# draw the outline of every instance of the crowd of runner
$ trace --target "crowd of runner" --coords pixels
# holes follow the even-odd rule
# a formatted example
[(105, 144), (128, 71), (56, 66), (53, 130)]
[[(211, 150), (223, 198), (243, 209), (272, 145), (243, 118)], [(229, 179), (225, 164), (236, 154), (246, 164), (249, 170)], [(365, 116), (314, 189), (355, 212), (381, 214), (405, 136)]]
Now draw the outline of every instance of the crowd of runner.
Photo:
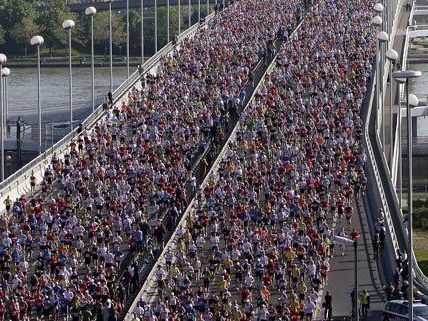
[[(374, 34), (370, 25), (373, 1), (355, 0), (320, 0), (314, 2), (299, 31), (280, 48), (276, 66), (266, 77), (254, 100), (241, 119), (241, 126), (218, 169), (197, 194), (197, 201), (184, 224), (177, 229), (175, 238), (155, 269), (154, 285), (149, 287), (133, 311), (134, 320), (157, 321), (193, 320), (214, 321), (232, 320), (239, 321), (312, 320), (320, 297), (320, 290), (327, 281), (330, 267), (329, 258), (346, 250), (334, 251), (333, 234), (357, 240), (359, 234), (352, 226), (353, 198), (365, 190), (366, 180), (364, 172), (366, 156), (361, 143), (363, 127), (360, 112), (370, 75), (374, 49)], [(331, 319), (332, 297), (328, 293), (324, 300), (325, 318)], [(334, 215), (345, 228), (334, 230), (330, 224)]]
[[(123, 262), (127, 255), (148, 248), (152, 243), (161, 248), (166, 230), (161, 220), (166, 214), (177, 219), (186, 205), (186, 183), (191, 175), (189, 170), (196, 156), (204, 149), (209, 137), (221, 135), (218, 121), (241, 102), (245, 83), (251, 76), (251, 71), (259, 60), (267, 56), (275, 37), (287, 37), (287, 31), (294, 27), (303, 9), (301, 0), (242, 0), (229, 7), (190, 40), (185, 40), (173, 55), (162, 60), (156, 75), (144, 78), (142, 90), (132, 89), (127, 102), (106, 111), (105, 117), (92, 129), (83, 128), (78, 138), (73, 141), (65, 155), (54, 155), (41, 182), (31, 175), (31, 194), (12, 201), (9, 197), (4, 201), (7, 211), (0, 219), (0, 320), (58, 319), (115, 321), (124, 308), (124, 300), (140, 286), (140, 268), (134, 264), (127, 268)], [(125, 284), (117, 281), (124, 269)]]

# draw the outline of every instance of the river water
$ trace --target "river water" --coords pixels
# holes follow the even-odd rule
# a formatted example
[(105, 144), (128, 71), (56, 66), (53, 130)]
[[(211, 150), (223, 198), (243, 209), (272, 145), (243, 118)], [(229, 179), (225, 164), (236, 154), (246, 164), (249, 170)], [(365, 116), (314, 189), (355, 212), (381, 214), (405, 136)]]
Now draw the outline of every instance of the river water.
[[(70, 118), (68, 116), (69, 104), (69, 68), (41, 68), (41, 95), (43, 122), (60, 121), (66, 121)], [(37, 116), (37, 68), (11, 68), (11, 74), (8, 79), (9, 113), (10, 118), (14, 119), (18, 116), (22, 116), (25, 123), (33, 123)], [(81, 67), (77, 67), (72, 69), (73, 77), (73, 104), (74, 118), (78, 119), (91, 109), (91, 68)], [(108, 93), (110, 84), (110, 69), (105, 67), (95, 68), (95, 97), (104, 97)], [(115, 67), (113, 70), (113, 81), (115, 88), (126, 79), (126, 67)], [(58, 111), (64, 111), (62, 114)]]

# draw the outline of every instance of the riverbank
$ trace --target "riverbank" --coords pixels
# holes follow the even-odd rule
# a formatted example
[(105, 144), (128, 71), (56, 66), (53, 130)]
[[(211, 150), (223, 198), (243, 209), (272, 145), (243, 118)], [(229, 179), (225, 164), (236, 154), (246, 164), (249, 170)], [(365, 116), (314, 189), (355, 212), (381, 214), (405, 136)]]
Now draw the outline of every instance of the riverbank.
[[(41, 67), (46, 68), (64, 68), (69, 67), (69, 62), (68, 58), (64, 57), (41, 57)], [(37, 58), (33, 57), (28, 58), (13, 58), (8, 60), (7, 65), (10, 68), (37, 68)], [(91, 57), (85, 56), (78, 57), (72, 57), (72, 67), (82, 67), (87, 68), (91, 66)], [(94, 63), (95, 67), (106, 67), (110, 66), (109, 57), (105, 58), (104, 56), (101, 57), (96, 57)], [(113, 58), (113, 67), (127, 67), (126, 57), (117, 56)], [(133, 67), (137, 67), (141, 63), (141, 59), (138, 57), (130, 57), (129, 65)]]

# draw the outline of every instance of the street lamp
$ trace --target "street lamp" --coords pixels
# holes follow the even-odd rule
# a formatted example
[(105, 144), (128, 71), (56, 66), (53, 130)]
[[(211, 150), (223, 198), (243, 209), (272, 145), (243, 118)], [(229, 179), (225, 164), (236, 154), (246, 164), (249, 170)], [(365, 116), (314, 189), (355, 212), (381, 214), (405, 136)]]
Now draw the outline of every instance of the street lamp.
[(383, 85), (384, 65), (383, 44), (387, 42), (388, 42), (389, 37), (387, 33), (383, 31), (380, 31), (377, 35), (378, 42), (379, 44), (380, 58), (378, 70), (379, 70), (379, 76), (378, 80), (379, 80), (378, 86), (379, 84), (379, 92), (380, 94), (378, 98), (379, 104), (382, 120), (382, 147), (385, 152), (385, 133), (384, 110), (384, 98)]
[(129, 22), (129, 0), (127, 0), (126, 3), (126, 11), (127, 9), (126, 18), (126, 26), (127, 44), (127, 49), (126, 47), (127, 53), (127, 58), (126, 56), (127, 64), (127, 76), (129, 79), (130, 73), (130, 66), (129, 61), (130, 51), (129, 42), (130, 32), (129, 27), (130, 29)]
[(141, 0), (141, 7), (140, 5), (141, 13), (141, 67), (143, 67), (144, 63), (144, 0)]
[(190, 28), (192, 24), (191, 21), (191, 15), (192, 11), (191, 13), (192, 9), (191, 0), (188, 0), (188, 20), (189, 28)]
[(62, 27), (66, 30), (68, 31), (68, 35), (69, 63), (69, 94), (70, 114), (70, 131), (74, 130), (73, 129), (73, 115), (72, 94), (72, 61), (71, 54), (72, 56), (71, 37), (71, 31), (72, 29), (75, 25), (74, 21), (70, 19), (68, 19), (63, 22)]
[(109, 4), (109, 42), (110, 62), (110, 93), (113, 93), (113, 61), (112, 42), (113, 38), (112, 25), (112, 0), (107, 0), (107, 1)]
[(412, 228), (413, 210), (413, 195), (412, 156), (412, 124), (411, 111), (410, 107), (418, 106), (418, 98), (414, 95), (409, 95), (409, 79), (417, 78), (421, 76), (421, 71), (404, 70), (406, 71), (397, 71), (393, 73), (394, 78), (400, 78), (405, 79), (406, 83), (407, 126), (408, 171), (408, 242), (408, 258), (409, 284), (409, 320), (413, 321), (413, 232)]
[(39, 154), (41, 154), (42, 150), (42, 119), (41, 98), (41, 83), (40, 62), (40, 48), (44, 43), (44, 38), (38, 35), (31, 38), (30, 43), (33, 46), (37, 47), (37, 55), (38, 77), (37, 89), (38, 93), (38, 104), (37, 102), (38, 109), (39, 141)]
[[(4, 181), (5, 174), (4, 167), (4, 125), (3, 127), (4, 121), (3, 122), (4, 116), (3, 95), (3, 77), (0, 77), (0, 100), (1, 120), (1, 126), (0, 130), (1, 134), (1, 180)], [(7, 62), (7, 58), (5, 54), (0, 54), (0, 70), (3, 70), (3, 65)]]
[[(399, 94), (398, 105), (398, 111), (399, 109), (398, 116), (398, 131), (399, 135), (398, 142), (398, 153), (399, 157), (398, 159), (399, 163), (398, 168), (399, 192), (399, 205), (401, 211), (402, 209), (402, 201), (403, 197), (402, 193), (403, 189), (402, 184), (402, 143), (401, 136), (402, 130), (401, 101), (401, 94), (400, 96)], [(396, 82), (398, 83), (399, 93), (400, 94), (401, 92), (401, 85), (405, 83), (405, 79), (401, 78), (395, 78)]]
[(157, 53), (158, 49), (158, 29), (157, 14), (158, 16), (157, 7), (157, 0), (154, 0), (155, 13), (154, 17), (155, 27), (155, 53)]
[(392, 70), (394, 65), (398, 58), (398, 53), (393, 49), (388, 49), (386, 52), (386, 58), (389, 60), (390, 64), (389, 68), (390, 90), (390, 99), (389, 103), (390, 107), (389, 114), (390, 112), (390, 140), (389, 138), (390, 146), (390, 167), (391, 175), (392, 177), (392, 173), (393, 151), (393, 100), (392, 79)]
[(1, 122), (2, 122), (1, 129), (1, 134), (2, 140), (1, 144), (2, 148), (2, 172), (4, 172), (4, 142), (6, 134), (6, 129), (5, 131), (7, 119), (7, 113), (5, 113), (5, 109), (7, 110), (8, 103), (7, 84), (7, 78), (10, 74), (10, 69), (6, 67), (5, 67), (1, 69), (1, 76), (4, 80), (4, 86), (2, 94), (2, 99), (4, 100), (4, 104), (3, 105), (5, 108), (1, 110), (2, 117)]
[(4, 67), (1, 72), (1, 74), (4, 79), (4, 98), (5, 116), (5, 122), (7, 125), (8, 109), (8, 90), (7, 79), (10, 75), (10, 69), (6, 67)]
[(181, 0), (178, 0), (178, 34), (182, 33), (181, 32)]
[(171, 1), (167, 0), (167, 43), (171, 42), (170, 41), (170, 2)]
[[(379, 95), (380, 93), (378, 83), (379, 85), (379, 73), (380, 73), (378, 69), (379, 67), (379, 43), (380, 42), (376, 41), (376, 47), (375, 66), (376, 76), (375, 80), (376, 86), (376, 96), (375, 94), (376, 100), (376, 111), (375, 128), (377, 132), (379, 130), (378, 117), (377, 118), (378, 114), (377, 112), (379, 107)], [(376, 16), (372, 18), (371, 22), (373, 26), (374, 26), (376, 30), (380, 30), (380, 29), (382, 25), (382, 19), (380, 16)]]
[(91, 68), (92, 88), (92, 102), (93, 112), (95, 109), (95, 92), (94, 94), (95, 88), (95, 74), (94, 67), (95, 69), (94, 62), (94, 15), (95, 15), (97, 11), (95, 7), (92, 6), (87, 8), (86, 7), (85, 14), (90, 17), (91, 23)]
[(372, 25), (373, 25), (378, 28), (379, 27), (381, 27), (382, 23), (382, 19), (381, 17), (377, 15), (378, 16), (374, 16), (371, 21)]
[[(384, 7), (382, 3), (376, 3), (373, 8), (376, 13), (381, 15), (382, 19), (384, 19), (383, 14), (384, 16)], [(382, 31), (384, 26), (382, 23)]]

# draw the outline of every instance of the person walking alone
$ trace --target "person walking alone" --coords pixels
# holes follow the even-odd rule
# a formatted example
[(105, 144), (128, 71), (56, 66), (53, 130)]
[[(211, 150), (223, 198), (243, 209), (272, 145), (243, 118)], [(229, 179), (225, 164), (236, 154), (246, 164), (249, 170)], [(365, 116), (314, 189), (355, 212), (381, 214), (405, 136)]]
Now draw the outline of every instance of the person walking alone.
[(329, 291), (327, 291), (325, 296), (324, 299), (324, 309), (325, 307), (324, 314), (324, 319), (327, 320), (331, 321), (332, 317), (332, 303), (333, 299)]
[(362, 308), (362, 315), (363, 317), (367, 317), (367, 313), (369, 308), (370, 308), (370, 296), (368, 292), (364, 289), (360, 294), (360, 300)]

